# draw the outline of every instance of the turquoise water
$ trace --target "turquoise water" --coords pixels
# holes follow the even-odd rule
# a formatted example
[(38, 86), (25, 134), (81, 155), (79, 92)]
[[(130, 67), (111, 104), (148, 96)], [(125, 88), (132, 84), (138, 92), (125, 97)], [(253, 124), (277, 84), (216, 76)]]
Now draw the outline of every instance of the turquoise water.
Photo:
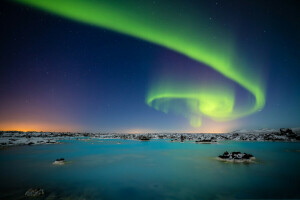
[[(274, 142), (224, 142), (217, 144), (173, 143), (168, 140), (152, 140), (148, 142), (127, 140), (105, 140), (96, 139), (89, 141), (65, 140), (63, 144), (14, 147), (0, 150), (0, 199), (23, 199), (27, 188), (38, 187), (45, 189), (45, 199), (137, 199), (204, 199), (269, 198), (300, 198), (300, 143)], [(227, 150), (247, 152), (252, 154), (257, 158), (256, 163), (248, 164), (240, 164), (226, 163), (216, 160), (215, 157)], [(63, 166), (55, 166), (51, 164), (55, 159), (63, 156), (69, 163)]]

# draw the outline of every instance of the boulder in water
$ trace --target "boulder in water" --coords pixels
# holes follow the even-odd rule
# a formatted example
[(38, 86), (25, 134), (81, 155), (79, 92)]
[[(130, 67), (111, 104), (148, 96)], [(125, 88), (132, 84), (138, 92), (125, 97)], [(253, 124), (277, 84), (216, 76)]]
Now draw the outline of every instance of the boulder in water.
[(60, 159), (56, 159), (53, 163), (55, 165), (64, 165), (65, 163), (65, 159), (63, 158), (58, 158)]
[(223, 161), (240, 162), (250, 162), (256, 158), (253, 155), (245, 153), (238, 152), (234, 152), (230, 153), (226, 151), (227, 152), (225, 152), (221, 155), (218, 156), (219, 159)]

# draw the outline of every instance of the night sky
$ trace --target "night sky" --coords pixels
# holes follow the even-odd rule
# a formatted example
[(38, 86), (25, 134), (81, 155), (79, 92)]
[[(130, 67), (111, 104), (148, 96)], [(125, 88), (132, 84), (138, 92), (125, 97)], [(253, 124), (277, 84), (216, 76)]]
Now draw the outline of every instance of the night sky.
[(49, 1), (17, 0), (19, 1), (1, 1), (0, 8), (1, 45), (0, 50), (0, 130), (9, 130), (119, 132), (126, 133), (165, 132), (225, 132), (237, 129), (300, 127), (300, 72), (299, 63), (300, 27), (297, 1), (255, 1), (251, 0), (221, 1), (100, 1)]

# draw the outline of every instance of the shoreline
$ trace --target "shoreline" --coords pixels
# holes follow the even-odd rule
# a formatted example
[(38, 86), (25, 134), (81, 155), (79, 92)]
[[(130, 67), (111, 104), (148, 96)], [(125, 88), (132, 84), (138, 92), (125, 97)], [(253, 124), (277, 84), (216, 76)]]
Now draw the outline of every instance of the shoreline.
[(54, 144), (60, 144), (59, 140), (79, 140), (86, 141), (84, 140), (103, 139), (113, 139), (136, 140), (147, 142), (147, 141), (155, 139), (170, 139), (170, 142), (183, 142), (188, 141), (193, 142), (199, 144), (216, 144), (220, 141), (240, 141), (263, 142), (300, 142), (300, 132), (293, 133), (284, 131), (281, 130), (272, 132), (268, 131), (257, 132), (253, 131), (238, 133), (240, 132), (225, 133), (219, 134), (197, 133), (158, 133), (136, 134), (105, 133), (71, 133), (49, 132), (28, 132), (8, 131), (4, 131), (0, 132), (0, 147), (5, 147), (25, 145)]

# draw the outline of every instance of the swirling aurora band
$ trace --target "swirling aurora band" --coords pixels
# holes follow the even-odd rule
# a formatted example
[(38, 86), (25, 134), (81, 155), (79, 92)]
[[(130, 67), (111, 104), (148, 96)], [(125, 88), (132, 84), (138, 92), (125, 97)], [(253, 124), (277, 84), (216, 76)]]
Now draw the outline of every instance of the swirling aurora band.
[[(241, 69), (241, 63), (235, 59), (233, 46), (226, 34), (220, 39), (212, 39), (211, 32), (221, 32), (216, 28), (210, 27), (210, 31), (204, 31), (207, 26), (204, 22), (200, 23), (199, 19), (187, 21), (187, 20), (174, 19), (171, 13), (171, 19), (164, 13), (159, 13), (155, 15), (150, 11), (142, 7), (136, 6), (130, 1), (97, 1), (75, 0), (15, 0), (18, 2), (73, 20), (124, 34), (150, 42), (170, 49), (208, 66), (235, 82), (251, 93), (255, 99), (255, 104), (250, 107), (240, 111), (234, 110), (235, 100), (234, 92), (229, 88), (224, 86), (216, 85), (209, 87), (185, 85), (180, 87), (174, 83), (157, 83), (153, 84), (148, 93), (146, 100), (148, 105), (165, 112), (174, 109), (170, 104), (172, 100), (180, 99), (186, 102), (187, 110), (179, 110), (178, 112), (190, 120), (191, 125), (195, 127), (201, 126), (201, 116), (204, 115), (215, 120), (230, 120), (251, 114), (263, 108), (265, 103), (265, 96), (263, 87), (259, 81)], [(188, 25), (195, 25), (194, 21), (204, 26), (199, 32), (195, 31), (196, 28), (192, 28)]]

